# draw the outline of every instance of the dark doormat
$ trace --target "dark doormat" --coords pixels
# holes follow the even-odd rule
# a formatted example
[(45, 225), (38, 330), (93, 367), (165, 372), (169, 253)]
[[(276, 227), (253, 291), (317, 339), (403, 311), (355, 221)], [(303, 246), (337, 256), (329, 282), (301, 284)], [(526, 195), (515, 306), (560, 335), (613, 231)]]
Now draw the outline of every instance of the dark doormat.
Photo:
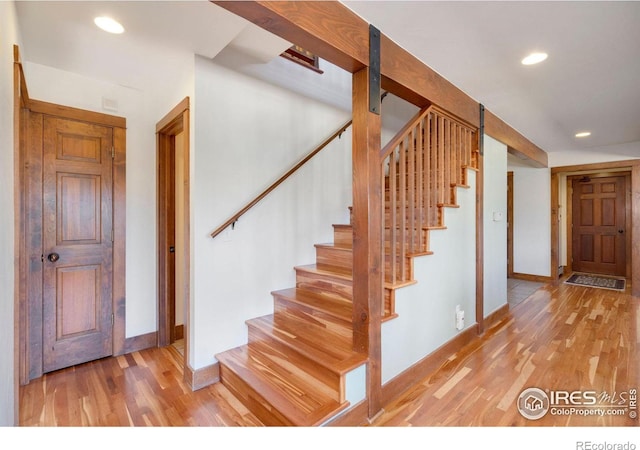
[(588, 274), (574, 273), (565, 282), (566, 284), (614, 290), (620, 291), (624, 291), (626, 286), (626, 279), (624, 278)]

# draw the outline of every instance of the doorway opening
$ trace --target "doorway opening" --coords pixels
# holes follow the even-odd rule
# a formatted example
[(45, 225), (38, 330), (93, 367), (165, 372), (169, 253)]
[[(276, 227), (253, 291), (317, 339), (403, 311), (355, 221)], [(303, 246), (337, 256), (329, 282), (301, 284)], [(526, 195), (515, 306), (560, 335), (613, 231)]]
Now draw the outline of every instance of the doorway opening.
[[(626, 276), (631, 288), (631, 294), (635, 296), (640, 295), (640, 272), (636, 267), (640, 260), (640, 246), (637, 241), (640, 234), (640, 208), (638, 202), (640, 195), (640, 160), (619, 161), (570, 166), (555, 167), (551, 169), (551, 262), (552, 276), (556, 279), (562, 274), (566, 275), (575, 269), (571, 263), (572, 248), (573, 242), (571, 228), (572, 203), (571, 188), (574, 179), (581, 180), (593, 179), (599, 176), (622, 176), (626, 177), (625, 196), (625, 227), (622, 234), (617, 231), (621, 228), (616, 228), (616, 233), (624, 236), (626, 252)], [(563, 209), (565, 213), (560, 214)]]
[(514, 197), (513, 195), (514, 183), (513, 179), (514, 175), (513, 171), (508, 171), (507, 174), (507, 277), (509, 278), (513, 277), (514, 272), (513, 265), (513, 225), (514, 215), (513, 206)]
[(631, 229), (631, 208), (629, 191), (631, 172), (617, 172), (602, 172), (567, 176), (567, 240), (567, 263), (568, 272), (574, 271), (594, 274), (630, 277), (631, 273), (629, 261), (627, 257), (631, 243), (630, 234), (626, 231)]
[(188, 348), (190, 279), (189, 192), (189, 98), (187, 97), (176, 106), (156, 125), (157, 147), (158, 213), (157, 219), (158, 233), (158, 347), (172, 346), (183, 356), (184, 368), (188, 367)]

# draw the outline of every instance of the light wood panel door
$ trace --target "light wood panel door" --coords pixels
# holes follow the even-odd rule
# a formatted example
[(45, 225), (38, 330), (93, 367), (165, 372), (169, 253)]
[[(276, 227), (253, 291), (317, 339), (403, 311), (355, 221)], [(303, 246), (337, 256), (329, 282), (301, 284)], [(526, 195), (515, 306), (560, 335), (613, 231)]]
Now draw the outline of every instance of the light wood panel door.
[(112, 314), (113, 200), (112, 168), (113, 136), (112, 128), (49, 116), (45, 116), (43, 139), (43, 369), (47, 372), (111, 355), (113, 344), (112, 336), (113, 318)]
[(573, 180), (572, 185), (573, 192), (572, 207), (572, 267), (574, 271), (622, 276), (626, 276), (626, 220), (625, 201), (626, 181), (625, 176), (613, 176), (591, 179), (587, 177)]

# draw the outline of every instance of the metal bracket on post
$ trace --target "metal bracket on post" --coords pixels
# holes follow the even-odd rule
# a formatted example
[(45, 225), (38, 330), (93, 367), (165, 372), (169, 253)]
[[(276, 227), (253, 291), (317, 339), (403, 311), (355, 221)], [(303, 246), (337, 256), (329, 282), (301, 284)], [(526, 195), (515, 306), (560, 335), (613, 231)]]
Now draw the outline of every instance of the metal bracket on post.
[(369, 28), (369, 111), (380, 116), (381, 106), (381, 100), (380, 47), (380, 31), (371, 24)]
[(484, 128), (485, 128), (484, 124), (485, 108), (483, 104), (480, 104), (479, 107), (480, 114), (479, 135), (479, 154), (482, 155), (484, 154)]

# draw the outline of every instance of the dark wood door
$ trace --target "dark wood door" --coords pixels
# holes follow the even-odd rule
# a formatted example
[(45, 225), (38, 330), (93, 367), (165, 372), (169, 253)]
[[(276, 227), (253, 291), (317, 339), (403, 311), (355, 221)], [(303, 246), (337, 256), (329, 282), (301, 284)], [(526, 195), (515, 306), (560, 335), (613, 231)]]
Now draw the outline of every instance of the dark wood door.
[(625, 176), (612, 176), (600, 178), (590, 178), (586, 177), (574, 179), (572, 183), (573, 192), (572, 209), (572, 270), (583, 272), (622, 276), (626, 276), (626, 226), (625, 193), (626, 187)]
[(43, 365), (44, 373), (110, 355), (113, 347), (112, 330), (112, 243), (113, 235), (112, 162), (113, 132), (111, 128), (60, 118), (45, 116), (43, 139)]

